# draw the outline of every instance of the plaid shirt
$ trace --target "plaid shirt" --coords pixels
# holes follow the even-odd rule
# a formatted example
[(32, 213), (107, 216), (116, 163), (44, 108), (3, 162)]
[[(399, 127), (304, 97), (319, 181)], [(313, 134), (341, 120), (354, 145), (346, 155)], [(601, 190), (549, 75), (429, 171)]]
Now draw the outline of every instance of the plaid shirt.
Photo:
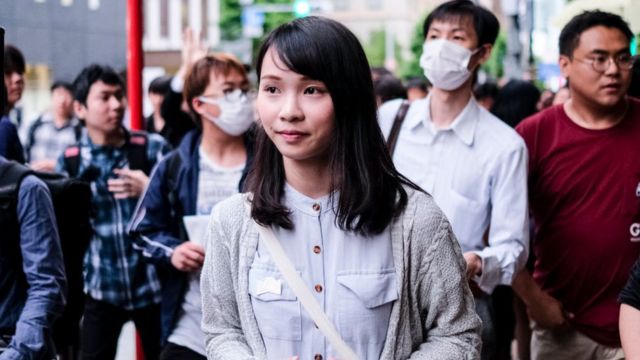
[[(117, 178), (113, 172), (114, 168), (128, 168), (127, 145), (118, 148), (109, 146), (100, 146), (93, 144), (85, 131), (79, 142), (81, 159), (77, 177), (91, 177), (92, 201), (92, 222), (94, 233), (84, 260), (85, 293), (95, 299), (107, 302), (128, 310), (144, 307), (154, 303), (159, 303), (161, 299), (160, 284), (154, 266), (143, 261), (133, 247), (133, 240), (127, 233), (127, 225), (136, 206), (137, 198), (121, 199), (117, 201), (107, 187), (107, 179)], [(159, 135), (148, 134), (148, 159), (154, 165), (169, 148)], [(66, 172), (63, 153), (58, 160), (56, 171)], [(86, 175), (89, 168), (95, 175)], [(130, 135), (127, 131), (127, 143)]]
[(27, 160), (31, 162), (36, 161), (52, 159), (57, 159), (59, 155), (63, 152), (65, 148), (76, 143), (78, 140), (76, 137), (77, 126), (81, 126), (78, 118), (72, 118), (68, 123), (58, 129), (53, 120), (52, 115), (48, 113), (44, 113), (38, 120), (32, 124), (28, 132), (29, 136), (25, 149), (27, 154)]

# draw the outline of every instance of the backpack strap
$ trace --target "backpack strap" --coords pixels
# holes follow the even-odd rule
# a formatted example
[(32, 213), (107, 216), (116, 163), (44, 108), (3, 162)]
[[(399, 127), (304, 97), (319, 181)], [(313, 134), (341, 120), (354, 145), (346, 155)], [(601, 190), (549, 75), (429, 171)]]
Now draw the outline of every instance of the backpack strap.
[(82, 132), (83, 126), (82, 122), (78, 120), (76, 124), (74, 126), (74, 133), (76, 142), (79, 142), (82, 135)]
[(33, 123), (30, 127), (28, 133), (27, 141), (26, 145), (25, 150), (27, 157), (27, 161), (31, 161), (31, 149), (33, 146), (35, 142), (35, 136), (37, 131), (41, 126), (43, 124), (42, 115), (40, 115)]
[(127, 156), (129, 164), (129, 168), (133, 170), (142, 170), (146, 175), (150, 175), (151, 165), (148, 156), (148, 135), (144, 132), (131, 132), (127, 146)]
[(78, 176), (81, 160), (81, 153), (79, 144), (75, 144), (67, 147), (63, 153), (63, 157), (65, 168), (70, 178), (75, 178)]
[(174, 213), (174, 218), (179, 217), (179, 238), (184, 241), (188, 241), (188, 235), (186, 229), (182, 220), (182, 216), (184, 216), (185, 209), (183, 209), (176, 191), (178, 188), (178, 175), (183, 162), (179, 152), (177, 150), (170, 153), (166, 158), (167, 166), (165, 173), (168, 187), (168, 200), (171, 208)]
[(393, 155), (399, 134), (401, 127), (410, 106), (410, 101), (403, 101), (399, 108), (393, 123), (389, 136), (387, 140), (387, 145), (390, 155), (393, 156)]

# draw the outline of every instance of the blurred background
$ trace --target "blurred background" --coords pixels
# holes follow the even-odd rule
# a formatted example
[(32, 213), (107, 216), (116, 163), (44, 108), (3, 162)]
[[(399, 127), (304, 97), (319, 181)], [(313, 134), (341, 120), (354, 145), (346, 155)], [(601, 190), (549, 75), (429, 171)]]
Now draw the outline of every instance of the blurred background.
[[(444, 0), (138, 0), (142, 14), (141, 18), (143, 61), (142, 89), (146, 90), (150, 81), (160, 75), (173, 73), (179, 67), (182, 30), (188, 26), (199, 31), (211, 49), (234, 53), (247, 64), (252, 64), (253, 55), (262, 37), (275, 27), (296, 17), (318, 15), (329, 17), (344, 23), (360, 38), (372, 66), (384, 66), (402, 79), (423, 75), (418, 63), (423, 41), (422, 23), (428, 12)], [(23, 119), (32, 119), (50, 104), (49, 87), (54, 80), (70, 80), (86, 65), (93, 62), (105, 63), (126, 73), (127, 61), (127, 16), (128, 0), (0, 0), (0, 25), (6, 29), (6, 43), (14, 44), (22, 50), (28, 63), (25, 93), (22, 100)], [(482, 71), (479, 82), (491, 80), (502, 84), (507, 79), (534, 79), (539, 86), (555, 90), (564, 85), (557, 64), (557, 39), (561, 28), (571, 17), (584, 10), (597, 8), (622, 15), (636, 34), (640, 33), (640, 0), (477, 0), (497, 15), (501, 22), (501, 31), (491, 59)], [(148, 115), (151, 110), (144, 93), (143, 114)]]

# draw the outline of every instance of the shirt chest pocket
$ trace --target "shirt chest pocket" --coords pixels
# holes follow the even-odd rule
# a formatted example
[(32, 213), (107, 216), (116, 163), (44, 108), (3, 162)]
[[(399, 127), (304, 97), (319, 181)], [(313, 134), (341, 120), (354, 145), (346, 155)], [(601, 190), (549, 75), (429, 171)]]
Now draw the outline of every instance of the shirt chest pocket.
[(391, 269), (373, 273), (337, 273), (337, 320), (340, 333), (346, 341), (357, 343), (381, 343), (385, 341), (393, 302), (398, 299), (398, 292), (397, 288), (395, 270)]
[(300, 341), (302, 337), (302, 322), (300, 304), (297, 300), (296, 296), (281, 275), (276, 269), (269, 269), (253, 266), (249, 272), (249, 292), (254, 313), (260, 332), (263, 337), (267, 338), (291, 341)]

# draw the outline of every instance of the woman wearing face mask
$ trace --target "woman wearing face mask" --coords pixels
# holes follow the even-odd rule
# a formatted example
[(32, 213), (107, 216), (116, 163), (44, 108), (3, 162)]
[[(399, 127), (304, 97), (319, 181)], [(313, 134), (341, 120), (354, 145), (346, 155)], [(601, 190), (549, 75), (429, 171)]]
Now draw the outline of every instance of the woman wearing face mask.
[[(202, 273), (203, 328), (207, 339), (207, 354), (210, 359), (364, 359), (476, 359), (479, 353), (479, 322), (464, 274), (464, 262), (448, 222), (431, 198), (395, 170), (376, 121), (376, 103), (367, 59), (356, 37), (342, 25), (326, 18), (306, 17), (281, 26), (268, 36), (261, 48), (257, 63), (259, 86), (256, 108), (262, 125), (256, 129), (256, 161), (247, 181), (248, 194), (236, 195), (214, 207), (208, 231), (208, 246)], [(288, 271), (281, 269), (283, 257), (292, 264)], [(300, 276), (297, 283), (286, 274)]]
[(249, 82), (243, 65), (232, 55), (218, 53), (206, 56), (193, 64), (186, 77), (184, 87), (184, 96), (197, 122), (198, 129), (186, 134), (178, 148), (168, 155), (157, 167), (151, 177), (149, 186), (132, 220), (132, 232), (138, 235), (136, 241), (143, 257), (158, 264), (159, 272), (162, 276), (162, 338), (164, 346), (161, 359), (205, 359), (204, 335), (200, 329), (201, 310), (200, 305), (199, 274), (205, 255), (203, 240), (198, 233), (214, 205), (228, 197), (241, 191), (244, 177), (251, 161), (252, 153), (251, 129), (254, 123), (253, 101), (248, 96)]

